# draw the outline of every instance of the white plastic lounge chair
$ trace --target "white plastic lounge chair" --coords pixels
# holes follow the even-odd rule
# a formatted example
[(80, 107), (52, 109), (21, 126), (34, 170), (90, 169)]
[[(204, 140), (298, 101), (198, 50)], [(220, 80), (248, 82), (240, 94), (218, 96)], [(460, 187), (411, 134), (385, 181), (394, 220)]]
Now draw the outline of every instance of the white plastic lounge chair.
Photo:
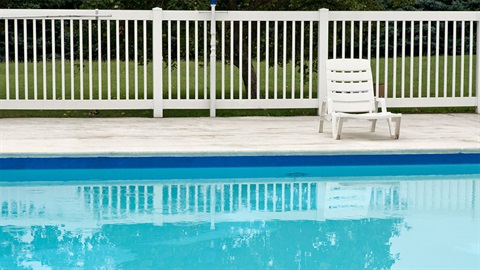
[[(372, 74), (369, 60), (363, 59), (331, 59), (326, 61), (327, 96), (326, 101), (323, 101), (321, 110), (319, 132), (323, 133), (323, 125), (325, 120), (332, 120), (332, 134), (333, 138), (339, 140), (341, 136), (344, 121), (348, 119), (363, 119), (372, 121), (371, 128), (371, 132), (375, 132), (376, 120), (385, 118), (388, 122), (391, 139), (398, 139), (400, 130), (401, 114), (395, 114), (387, 112), (385, 99), (381, 98), (375, 98), (373, 88)], [(395, 122), (395, 129), (392, 131), (392, 122)], [(381, 112), (377, 112), (380, 105)]]

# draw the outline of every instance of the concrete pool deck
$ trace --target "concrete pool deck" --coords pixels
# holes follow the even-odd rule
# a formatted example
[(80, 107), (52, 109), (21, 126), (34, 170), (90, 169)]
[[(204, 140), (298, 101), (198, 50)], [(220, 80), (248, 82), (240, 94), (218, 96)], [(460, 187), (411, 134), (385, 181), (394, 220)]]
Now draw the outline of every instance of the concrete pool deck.
[(445, 152), (480, 152), (480, 114), (403, 114), (399, 141), (389, 139), (386, 121), (378, 121), (376, 133), (369, 133), (369, 123), (362, 121), (350, 121), (345, 123), (342, 140), (334, 140), (331, 136), (331, 125), (327, 121), (324, 133), (318, 133), (318, 117), (309, 116), (293, 117), (246, 117), (224, 118), (47, 118), (12, 118), (0, 119), (0, 156), (74, 155), (202, 155), (283, 154), (287, 153), (302, 154), (337, 154), (363, 152), (386, 153), (399, 153), (422, 152), (432, 153)]

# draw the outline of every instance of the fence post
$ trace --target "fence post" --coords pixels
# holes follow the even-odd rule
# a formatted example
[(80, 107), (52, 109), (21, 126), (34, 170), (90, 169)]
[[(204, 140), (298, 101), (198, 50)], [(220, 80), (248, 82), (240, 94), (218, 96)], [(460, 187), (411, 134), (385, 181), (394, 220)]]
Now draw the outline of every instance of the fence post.
[(477, 114), (480, 114), (480, 56), (480, 12), (478, 12), (477, 15), (477, 26), (476, 45), (476, 89), (477, 105), (476, 110)]
[(326, 61), (328, 58), (328, 34), (329, 20), (328, 15), (329, 9), (319, 9), (319, 21), (318, 50), (318, 65), (317, 69), (318, 83), (318, 94), (317, 92), (318, 100), (318, 114), (320, 114), (321, 106), (322, 103), (326, 97), (326, 76), (325, 72), (326, 66)]
[(153, 18), (153, 33), (152, 37), (153, 49), (153, 74), (152, 78), (153, 82), (153, 117), (163, 117), (163, 67), (162, 62), (163, 62), (162, 29), (162, 8), (153, 8), (152, 14)]
[(210, 117), (215, 117), (216, 115), (216, 58), (216, 25), (215, 12), (216, 0), (210, 0), (211, 6), (211, 39), (210, 44), (211, 48), (210, 57)]

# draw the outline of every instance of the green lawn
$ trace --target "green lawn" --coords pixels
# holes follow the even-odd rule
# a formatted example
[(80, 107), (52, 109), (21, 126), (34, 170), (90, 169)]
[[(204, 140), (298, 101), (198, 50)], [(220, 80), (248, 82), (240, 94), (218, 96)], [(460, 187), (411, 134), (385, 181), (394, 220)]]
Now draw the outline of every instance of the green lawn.
[[(99, 62), (83, 63), (83, 76), (81, 73), (79, 61), (75, 61), (73, 67), (73, 92), (72, 88), (72, 66), (70, 61), (64, 62), (64, 81), (62, 81), (62, 65), (60, 61), (56, 61), (55, 68), (55, 79), (52, 75), (52, 62), (47, 62), (44, 68), (43, 61), (36, 64), (37, 75), (36, 80), (34, 75), (35, 65), (31, 62), (27, 62), (28, 88), (25, 87), (25, 64), (21, 61), (18, 66), (18, 91), (15, 82), (15, 63), (9, 63), (9, 97), (23, 99), (27, 94), (29, 99), (35, 99), (35, 84), (38, 99), (63, 99), (72, 99), (72, 93), (75, 100), (83, 99), (105, 99), (109, 97), (113, 99), (126, 99), (127, 95), (131, 99), (152, 98), (153, 80), (152, 82), (153, 71), (152, 62), (148, 63), (146, 69), (147, 79), (145, 84), (145, 69), (143, 65), (139, 66), (135, 75), (135, 67), (133, 62), (129, 62), (128, 67), (125, 62), (119, 62), (117, 73), (117, 62), (112, 62), (109, 68), (106, 62), (102, 62), (99, 69)], [(205, 78), (210, 79), (209, 66), (206, 71), (202, 62), (195, 69), (195, 62), (189, 61), (189, 76), (187, 81), (186, 62), (182, 61), (179, 66), (176, 62), (169, 75), (166, 62), (163, 75), (164, 98), (176, 99), (180, 96), (184, 100), (187, 96), (187, 82), (188, 86), (188, 98), (193, 99), (207, 99), (209, 95), (205, 88)], [(235, 66), (233, 78), (231, 78), (231, 65), (225, 65), (225, 81), (222, 80), (222, 64), (217, 62), (217, 98), (239, 98), (240, 94), (239, 71)], [(270, 99), (275, 97), (274, 89), (275, 85), (274, 74), (274, 67), (269, 67), (269, 92), (265, 91), (265, 78), (260, 79), (260, 95), (262, 99), (268, 93)], [(292, 65), (287, 63), (285, 87), (285, 98), (291, 98), (292, 92)], [(278, 66), (277, 85), (277, 98), (284, 98), (283, 85), (283, 68)], [(296, 98), (300, 97), (300, 72), (296, 69), (295, 78)], [(0, 66), (0, 82), (6, 82), (6, 66), (4, 62)], [(2, 83), (0, 87), (0, 99), (7, 98), (6, 84)], [(312, 78), (312, 97), (316, 97), (316, 84), (317, 78), (314, 74)], [(306, 98), (309, 94), (308, 87), (308, 77), (305, 77), (303, 94)], [(261, 63), (260, 72), (264, 77), (265, 71), (265, 63)], [(243, 86), (242, 98), (247, 98), (246, 86)], [(43, 75), (45, 69), (47, 75), (44, 82)], [(195, 73), (199, 81), (195, 83)], [(225, 89), (224, 95), (222, 92), (223, 84)], [(83, 85), (81, 85), (81, 77), (83, 77)], [(180, 69), (180, 80), (178, 75)], [(253, 63), (256, 69), (256, 62)], [(233, 88), (230, 87), (233, 82)]]
[[(447, 69), (444, 68), (445, 61), (445, 57), (441, 56), (439, 58), (433, 57), (430, 58), (430, 73), (428, 67), (428, 57), (417, 57), (413, 58), (413, 73), (411, 73), (411, 59), (406, 57), (404, 65), (405, 68), (403, 76), (404, 97), (419, 97), (419, 94), (426, 98), (429, 91), (430, 97), (438, 96), (439, 97), (466, 96), (470, 96), (470, 90), (475, 97), (475, 90), (476, 78), (475, 74), (476, 56), (473, 56), (471, 60), (473, 69), (471, 78), (469, 72), (470, 56), (464, 56), (463, 65), (464, 70), (463, 75), (464, 80), (462, 85), (461, 80), (462, 76), (461, 69), (461, 56), (447, 56)], [(388, 58), (388, 88), (387, 92), (389, 97), (402, 97), (402, 63), (401, 58), (396, 58), (396, 69), (394, 69), (394, 59)], [(385, 83), (385, 59), (380, 59), (379, 64), (379, 83)], [(372, 71), (375, 78), (376, 75), (376, 61), (372, 60)], [(437, 61), (438, 59), (438, 81), (435, 73)], [(421, 69), (422, 78), (420, 87), (421, 93), (419, 92), (420, 76), (419, 77), (420, 69)], [(455, 85), (454, 90), (452, 89), (453, 79), (455, 79)], [(455, 71), (453, 68), (453, 62), (455, 59)], [(394, 74), (396, 74), (396, 79), (394, 84)], [(470, 77), (472, 86), (470, 89)], [(445, 71), (446, 73), (446, 81), (445, 78)]]
[[(36, 64), (37, 76), (36, 81), (34, 75), (35, 64), (31, 62), (27, 62), (28, 74), (28, 87), (25, 87), (24, 62), (18, 64), (18, 91), (15, 82), (15, 63), (8, 64), (10, 81), (8, 92), (9, 97), (23, 99), (27, 94), (29, 99), (68, 99), (91, 99), (107, 98), (118, 99), (152, 98), (152, 63), (148, 62), (146, 69), (147, 82), (144, 80), (145, 66), (139, 65), (136, 76), (133, 60), (127, 64), (120, 61), (118, 67), (120, 76), (117, 78), (117, 61), (111, 61), (110, 74), (106, 62), (101, 63), (99, 73), (99, 64), (95, 60), (91, 64), (87, 61), (83, 61), (83, 89), (81, 88), (80, 79), (81, 71), (79, 61), (73, 63), (73, 92), (71, 78), (72, 70), (70, 61), (65, 61), (64, 68), (65, 80), (62, 82), (62, 65), (60, 61), (55, 61), (55, 81), (52, 75), (52, 61), (45, 62), (47, 78), (43, 81), (44, 63), (40, 61)], [(444, 65), (445, 57), (438, 57), (439, 69), (438, 81), (435, 72), (436, 57), (430, 57), (430, 88), (427, 90), (427, 57), (413, 58), (414, 74), (410, 75), (410, 58), (405, 58), (404, 89), (403, 97), (427, 96), (428, 90), (431, 96), (452, 96), (452, 77), (455, 77), (455, 96), (468, 95), (471, 90), (475, 97), (475, 69), (471, 80), (472, 91), (469, 87), (470, 83), (468, 69), (471, 58), (464, 56), (464, 83), (461, 89), (461, 56), (456, 57), (455, 76), (452, 63), (454, 58), (448, 55), (447, 81), (444, 80)], [(186, 98), (188, 85), (188, 98), (208, 99), (208, 91), (204, 91), (205, 77), (209, 79), (209, 69), (206, 70), (201, 62), (198, 66), (198, 83), (195, 85), (195, 63), (190, 60), (188, 79), (186, 75), (186, 62), (182, 61), (172, 69), (170, 82), (166, 62), (163, 76), (164, 98)], [(262, 99), (267, 95), (271, 98), (292, 98), (292, 65), (287, 63), (286, 71), (286, 81), (283, 80), (283, 68), (278, 65), (276, 78), (274, 67), (269, 67), (269, 81), (265, 81), (266, 64), (262, 61), (260, 71), (261, 76), (259, 92)], [(0, 117), (39, 116), (43, 117), (124, 116), (133, 116), (148, 117), (153, 115), (150, 110), (131, 111), (102, 111), (98, 114), (82, 111), (18, 111), (0, 110)], [(238, 69), (234, 67), (234, 77), (230, 77), (230, 65), (225, 66), (225, 77), (222, 81), (222, 65), (217, 61), (217, 98), (240, 98), (240, 85), (242, 89), (242, 98), (247, 98), (247, 90), (239, 81)], [(217, 116), (260, 115), (316, 115), (317, 109), (290, 109), (286, 110), (218, 110)], [(393, 85), (394, 59), (388, 58), (387, 96), (402, 97), (402, 63), (400, 57), (396, 61), (396, 79), (395, 90)], [(299, 98), (301, 94), (305, 97), (316, 98), (317, 74), (311, 74), (313, 91), (309, 92), (309, 77), (305, 76), (303, 84), (303, 93), (300, 93), (300, 72), (298, 67), (295, 68), (295, 97)], [(411, 112), (474, 112), (474, 108), (412, 108), (408, 109), (392, 109), (392, 111)], [(208, 110), (165, 110), (165, 117), (184, 116), (208, 116)], [(6, 79), (6, 63), (0, 63), (0, 99), (7, 98)], [(385, 59), (379, 59), (379, 83), (384, 83)], [(419, 66), (421, 60), (422, 73), (422, 93), (419, 93)], [(376, 62), (374, 58), (371, 64), (375, 81), (376, 75)], [(305, 74), (308, 74), (308, 63), (305, 63)], [(258, 63), (253, 59), (252, 64), (256, 69)], [(474, 69), (476, 57), (473, 57), (472, 62)], [(226, 90), (222, 93), (222, 82)], [(178, 78), (178, 68), (180, 68), (180, 78)], [(126, 81), (127, 73), (129, 80), (128, 86)], [(277, 93), (273, 91), (277, 84)], [(35, 84), (38, 89), (35, 94)], [(233, 79), (233, 88), (230, 87)], [(446, 86), (447, 92), (443, 92)]]
[[(26, 91), (29, 99), (35, 99), (35, 84), (37, 87), (37, 98), (40, 99), (58, 99), (72, 99), (72, 91), (74, 99), (99, 99), (100, 94), (103, 100), (109, 97), (113, 99), (125, 99), (128, 92), (129, 98), (135, 98), (135, 87), (142, 89), (139, 93), (137, 97), (141, 99), (145, 97), (144, 90), (143, 66), (139, 67), (138, 74), (138, 84), (135, 83), (135, 78), (134, 63), (130, 61), (128, 67), (129, 83), (127, 88), (126, 78), (127, 70), (125, 62), (120, 62), (118, 66), (120, 73), (119, 80), (117, 85), (117, 66), (116, 62), (112, 62), (109, 73), (107, 63), (102, 61), (99, 74), (99, 66), (98, 62), (94, 62), (90, 65), (87, 61), (83, 61), (83, 75), (80, 66), (80, 62), (75, 61), (72, 70), (72, 66), (70, 61), (65, 61), (63, 73), (61, 61), (56, 61), (54, 66), (51, 61), (47, 61), (44, 69), (43, 61), (37, 62), (37, 80), (34, 75), (35, 65), (31, 62), (27, 62), (28, 72), (28, 92), (25, 87), (25, 65), (22, 61), (18, 66), (18, 95), (19, 99), (25, 99)], [(10, 98), (17, 97), (17, 90), (14, 84), (15, 80), (15, 67), (14, 63), (9, 63), (9, 76), (10, 80), (9, 91)], [(148, 91), (151, 96), (152, 82), (152, 69), (151, 65), (147, 65), (147, 74), (150, 80), (147, 84)], [(6, 66), (3, 62), (0, 66), (0, 82), (6, 82)], [(0, 86), (0, 99), (6, 99), (6, 83)], [(110, 91), (108, 91), (108, 74), (110, 75)], [(54, 67), (55, 69), (55, 79), (52, 77)], [(72, 89), (72, 71), (73, 70), (73, 92)], [(62, 73), (66, 74), (62, 82)], [(81, 77), (83, 76), (83, 84), (81, 86)], [(46, 72), (46, 79), (42, 76)], [(121, 90), (117, 92), (117, 86)], [(61, 91), (64, 87), (65, 91)]]

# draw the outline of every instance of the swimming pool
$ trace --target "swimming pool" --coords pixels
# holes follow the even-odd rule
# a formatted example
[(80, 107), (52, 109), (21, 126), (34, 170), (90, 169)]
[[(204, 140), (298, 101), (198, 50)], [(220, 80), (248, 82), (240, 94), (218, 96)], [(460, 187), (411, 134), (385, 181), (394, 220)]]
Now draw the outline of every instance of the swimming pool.
[(393, 155), (242, 157), (105, 157), (11, 158), (1, 161), (0, 190), (1, 215), (0, 222), (0, 269), (117, 268), (127, 269), (198, 268), (299, 268), (303, 269), (448, 268), (478, 269), (480, 261), (480, 178), (478, 154), (460, 155)]

